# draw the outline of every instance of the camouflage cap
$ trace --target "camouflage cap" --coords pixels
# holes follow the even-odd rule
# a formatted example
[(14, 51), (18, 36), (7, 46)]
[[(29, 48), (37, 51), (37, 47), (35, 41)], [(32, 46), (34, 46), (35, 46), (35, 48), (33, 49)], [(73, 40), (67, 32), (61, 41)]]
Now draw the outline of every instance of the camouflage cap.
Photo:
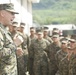
[(76, 42), (76, 40), (74, 39), (69, 39), (70, 42)]
[(20, 27), (24, 28), (26, 24), (22, 22), (20, 23)]
[(38, 32), (39, 36), (40, 35), (44, 34), (42, 32)]
[(42, 30), (41, 30), (36, 33), (42, 35), (43, 34)]
[(53, 33), (59, 33), (59, 30), (53, 30)]
[(14, 27), (18, 27), (18, 22), (13, 22), (12, 25)]
[(53, 38), (56, 38), (54, 37), (58, 38), (60, 36), (58, 35), (52, 35)]
[(0, 10), (6, 10), (15, 14), (19, 14), (19, 13), (15, 11), (14, 6), (12, 3), (9, 3), (5, 4), (0, 4)]
[(65, 44), (68, 43), (68, 40), (64, 40), (60, 42), (63, 43)]
[(48, 29), (44, 29), (44, 31), (48, 32), (49, 30)]

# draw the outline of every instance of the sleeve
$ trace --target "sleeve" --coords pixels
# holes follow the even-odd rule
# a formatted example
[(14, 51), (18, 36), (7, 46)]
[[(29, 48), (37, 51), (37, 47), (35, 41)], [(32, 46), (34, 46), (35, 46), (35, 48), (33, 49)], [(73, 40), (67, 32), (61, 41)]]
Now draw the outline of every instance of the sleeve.
[(55, 57), (57, 68), (58, 66), (59, 63), (57, 62), (59, 61), (58, 58), (58, 51), (55, 55)]
[(45, 50), (48, 54), (50, 43), (50, 42), (46, 40), (46, 44), (47, 46)]
[(31, 44), (28, 49), (29, 55), (30, 58), (34, 58), (34, 43), (31, 43)]
[[(15, 49), (16, 51), (15, 47), (16, 46), (12, 44), (9, 40), (4, 37), (6, 36), (2, 36), (4, 35), (0, 32), (0, 37), (1, 35), (0, 40), (0, 62), (3, 58), (8, 57), (12, 54), (12, 53)], [(6, 40), (6, 41), (5, 42), (5, 40)]]

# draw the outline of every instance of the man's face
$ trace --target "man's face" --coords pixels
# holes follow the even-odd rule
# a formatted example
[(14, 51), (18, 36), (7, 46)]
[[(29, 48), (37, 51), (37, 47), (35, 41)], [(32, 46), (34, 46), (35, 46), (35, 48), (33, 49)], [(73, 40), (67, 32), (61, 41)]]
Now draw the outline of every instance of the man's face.
[(76, 42), (74, 42), (70, 41), (70, 45), (71, 49), (75, 49), (76, 47)]
[(11, 25), (9, 25), (9, 31), (12, 33), (16, 31), (16, 27)]
[(23, 32), (24, 31), (24, 27), (20, 27), (20, 32)]
[(14, 17), (15, 14), (11, 12), (3, 10), (2, 11), (3, 18), (4, 24), (5, 26), (12, 25), (12, 21), (14, 20), (15, 16)]
[(64, 49), (66, 49), (68, 45), (68, 43), (63, 43), (62, 41), (61, 46), (61, 48)]
[(35, 30), (34, 29), (30, 29), (30, 34), (33, 35), (35, 34)]
[(38, 39), (42, 39), (43, 38), (43, 34), (37, 34)]
[(44, 31), (43, 33), (44, 35), (48, 35), (48, 31)]
[(59, 37), (54, 37), (52, 38), (53, 42), (59, 42)]

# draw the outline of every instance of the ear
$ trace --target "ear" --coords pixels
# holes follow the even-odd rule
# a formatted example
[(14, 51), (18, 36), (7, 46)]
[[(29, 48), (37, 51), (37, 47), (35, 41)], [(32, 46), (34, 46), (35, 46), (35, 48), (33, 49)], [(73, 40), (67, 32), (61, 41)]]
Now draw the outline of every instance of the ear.
[(1, 16), (4, 17), (4, 14), (3, 9), (0, 13)]

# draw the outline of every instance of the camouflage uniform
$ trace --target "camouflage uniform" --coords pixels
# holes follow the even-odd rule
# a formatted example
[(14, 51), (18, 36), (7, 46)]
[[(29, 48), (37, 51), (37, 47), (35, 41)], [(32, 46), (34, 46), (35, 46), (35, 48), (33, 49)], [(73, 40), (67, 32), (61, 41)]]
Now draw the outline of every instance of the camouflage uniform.
[(28, 39), (27, 41), (27, 35), (24, 34), (20, 32), (17, 32), (18, 36), (21, 36), (23, 39), (23, 43), (20, 43), (22, 44), (17, 47), (21, 47), (24, 53), (22, 56), (18, 57), (18, 75), (25, 75), (25, 74), (27, 70), (27, 66), (28, 58), (28, 54), (27, 43)]
[(59, 46), (54, 43), (53, 43), (48, 47), (47, 51), (48, 55), (49, 60), (50, 58), (49, 67), (49, 75), (55, 75), (58, 69), (56, 64), (55, 55), (57, 52), (57, 51), (61, 49), (60, 46)]
[(47, 40), (51, 43), (53, 42), (51, 38), (52, 37), (47, 36), (46, 37), (42, 37)]
[(69, 62), (67, 56), (67, 55), (60, 61), (59, 66), (59, 71), (60, 75), (69, 75), (69, 68), (68, 65), (69, 67)]
[(72, 54), (69, 61), (69, 74), (67, 75), (76, 75), (76, 54)]
[(29, 36), (29, 47), (31, 43), (36, 39), (37, 39), (37, 38), (36, 34), (34, 37)]
[[(58, 69), (59, 67), (59, 63), (60, 63), (62, 59), (64, 59), (65, 56), (66, 58), (67, 52), (62, 51), (64, 50), (59, 50), (56, 54), (55, 59), (56, 57), (56, 62)], [(59, 69), (56, 74), (57, 75), (61, 75), (59, 73)]]
[(1, 23), (0, 26), (0, 75), (17, 75), (17, 67), (16, 54), (16, 46), (14, 45), (10, 35), (9, 34), (9, 33)]
[(47, 40), (43, 39), (40, 40), (40, 42), (37, 38), (30, 46), (30, 50), (31, 54), (30, 52), (32, 58), (34, 58), (34, 66), (33, 64), (34, 71), (34, 75), (48, 75), (48, 62), (47, 53), (45, 51), (49, 44), (50, 44)]
[[(30, 75), (34, 75), (33, 67), (33, 63), (34, 59), (30, 56), (31, 54), (29, 53), (31, 53), (29, 49), (28, 50), (28, 70)], [(31, 37), (30, 35), (29, 40), (29, 47), (31, 43), (35, 41), (33, 40), (36, 40), (37, 36)]]

